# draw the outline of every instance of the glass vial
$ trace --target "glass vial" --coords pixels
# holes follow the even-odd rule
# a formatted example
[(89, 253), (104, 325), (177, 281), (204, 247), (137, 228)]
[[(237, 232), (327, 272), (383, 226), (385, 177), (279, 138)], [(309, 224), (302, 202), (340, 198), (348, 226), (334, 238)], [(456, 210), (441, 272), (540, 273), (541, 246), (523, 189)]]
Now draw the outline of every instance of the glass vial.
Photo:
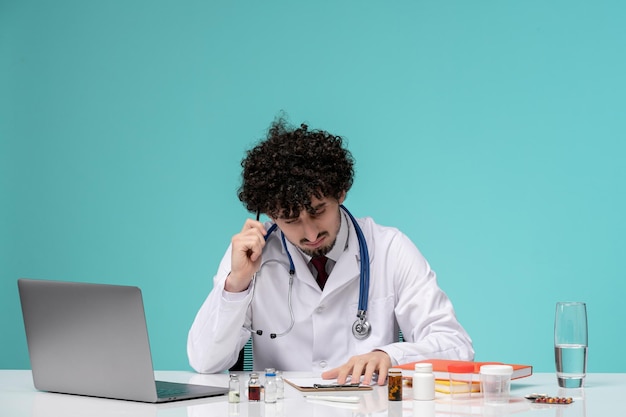
[(416, 363), (414, 369), (415, 371), (412, 379), (413, 399), (416, 400), (423, 401), (434, 400), (435, 396), (435, 379), (431, 363)]
[(249, 374), (249, 379), (247, 384), (248, 392), (248, 400), (253, 402), (260, 401), (261, 397), (261, 385), (258, 376), (257, 372), (253, 372)]
[(237, 374), (230, 374), (229, 386), (228, 401), (231, 403), (240, 403), (240, 388), (239, 379)]
[(402, 373), (401, 369), (397, 368), (390, 368), (388, 372), (388, 401), (402, 401)]
[(268, 368), (266, 371), (265, 376), (264, 395), (264, 399), (265, 403), (275, 403), (277, 400), (277, 391), (276, 374), (274, 368)]
[(281, 371), (276, 371), (276, 381), (277, 395), (277, 399), (284, 399), (284, 382), (283, 378), (282, 373)]

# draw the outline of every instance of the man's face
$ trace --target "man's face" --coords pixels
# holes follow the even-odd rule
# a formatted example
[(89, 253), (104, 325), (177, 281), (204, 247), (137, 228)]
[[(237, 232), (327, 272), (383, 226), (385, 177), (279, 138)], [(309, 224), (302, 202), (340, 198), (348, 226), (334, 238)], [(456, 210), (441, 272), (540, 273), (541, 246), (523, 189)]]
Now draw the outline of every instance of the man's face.
[(345, 199), (345, 192), (339, 200), (332, 198), (325, 197), (321, 199), (311, 197), (311, 205), (314, 209), (314, 213), (310, 213), (303, 209), (297, 217), (281, 217), (273, 219), (289, 241), (311, 257), (327, 254), (334, 246), (341, 225), (339, 206)]

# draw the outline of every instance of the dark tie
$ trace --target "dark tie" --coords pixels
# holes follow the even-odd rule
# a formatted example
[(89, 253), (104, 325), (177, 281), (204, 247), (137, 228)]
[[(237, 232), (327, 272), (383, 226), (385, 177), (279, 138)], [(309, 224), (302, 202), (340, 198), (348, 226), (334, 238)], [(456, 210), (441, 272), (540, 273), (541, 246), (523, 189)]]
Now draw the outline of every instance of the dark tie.
[(328, 258), (325, 256), (316, 256), (311, 259), (311, 262), (314, 266), (318, 272), (317, 277), (317, 282), (321, 289), (323, 290), (326, 282), (328, 278), (328, 275), (325, 268), (326, 263)]

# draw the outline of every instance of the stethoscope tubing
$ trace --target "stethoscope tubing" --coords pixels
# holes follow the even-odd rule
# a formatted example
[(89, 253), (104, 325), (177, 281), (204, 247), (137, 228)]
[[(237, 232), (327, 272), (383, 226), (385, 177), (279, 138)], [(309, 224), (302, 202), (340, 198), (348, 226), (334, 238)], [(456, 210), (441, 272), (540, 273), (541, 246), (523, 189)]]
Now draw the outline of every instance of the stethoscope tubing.
[(367, 244), (363, 233), (355, 218), (352, 215), (343, 205), (340, 206), (349, 217), (354, 225), (358, 240), (361, 262), (360, 284), (359, 301), (358, 307), (359, 311), (367, 312), (368, 307), (369, 277), (370, 273), (369, 262), (369, 256)]
[[(344, 205), (340, 205), (340, 208), (347, 214), (354, 226), (359, 244), (360, 262), (360, 272), (359, 295), (357, 318), (352, 329), (354, 336), (358, 339), (364, 339), (368, 337), (371, 331), (371, 327), (366, 318), (368, 303), (369, 283), (370, 275), (369, 254), (366, 240), (364, 235), (356, 220)], [(289, 273), (290, 279), (289, 283), (288, 306), (290, 313), (290, 325), (288, 329), (281, 333), (270, 333), (272, 339), (278, 337), (283, 336), (290, 332), (294, 325), (295, 321), (291, 300), (292, 294), (293, 278), (295, 274), (295, 266), (291, 255), (287, 247), (285, 235), (281, 231), (281, 242), (289, 260)], [(267, 231), (265, 238), (266, 242), (274, 231), (279, 230), (277, 224), (273, 223)], [(254, 296), (256, 284), (256, 272), (252, 281), (252, 294), (250, 304)], [(258, 335), (262, 335), (263, 331), (250, 328), (249, 330)], [(273, 262), (271, 260), (265, 263)], [(261, 267), (265, 264), (264, 262)]]

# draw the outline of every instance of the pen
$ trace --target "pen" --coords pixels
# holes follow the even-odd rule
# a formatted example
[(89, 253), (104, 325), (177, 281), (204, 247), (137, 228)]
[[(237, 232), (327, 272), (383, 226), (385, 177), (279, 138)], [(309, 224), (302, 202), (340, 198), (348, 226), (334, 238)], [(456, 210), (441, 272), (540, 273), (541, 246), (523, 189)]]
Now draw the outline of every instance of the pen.
[(352, 389), (359, 388), (360, 385), (357, 381), (357, 383), (335, 384), (313, 384), (313, 388), (318, 389), (322, 389), (329, 388), (338, 390), (343, 389)]
[(308, 399), (313, 400), (330, 401), (334, 402), (357, 403), (361, 400), (359, 396), (342, 396), (320, 395), (306, 395), (305, 397)]

